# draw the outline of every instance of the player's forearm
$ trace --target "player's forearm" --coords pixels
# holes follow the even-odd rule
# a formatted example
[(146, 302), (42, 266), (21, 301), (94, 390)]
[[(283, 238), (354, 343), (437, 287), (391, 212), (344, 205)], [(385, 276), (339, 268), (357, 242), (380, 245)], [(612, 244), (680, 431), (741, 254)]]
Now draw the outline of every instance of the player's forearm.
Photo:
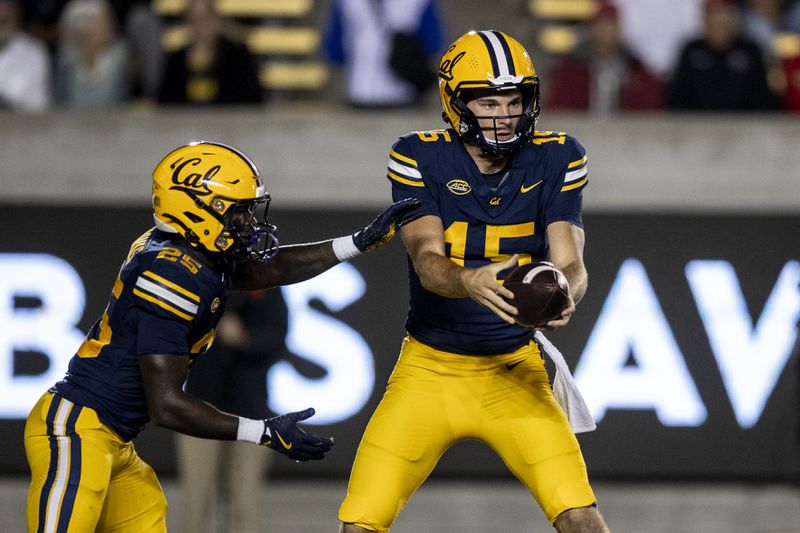
[(588, 275), (584, 263), (581, 261), (574, 261), (564, 266), (559, 268), (568, 280), (570, 287), (570, 294), (576, 305), (584, 296), (588, 286)]
[(236, 440), (239, 421), (238, 417), (221, 412), (211, 405), (191, 395), (181, 392), (162, 399), (150, 408), (150, 415), (153, 422), (162, 427), (195, 437), (220, 440)]
[(457, 265), (448, 258), (433, 252), (424, 252), (418, 256), (414, 264), (417, 273), (424, 288), (429, 291), (445, 297), (456, 298), (463, 298), (469, 296), (462, 279), (467, 269)]
[(291, 284), (307, 280), (331, 268), (340, 262), (333, 251), (332, 240), (313, 243), (282, 246), (278, 254), (268, 262), (259, 264), (249, 263), (244, 264), (237, 272), (234, 287), (239, 290), (256, 290)]

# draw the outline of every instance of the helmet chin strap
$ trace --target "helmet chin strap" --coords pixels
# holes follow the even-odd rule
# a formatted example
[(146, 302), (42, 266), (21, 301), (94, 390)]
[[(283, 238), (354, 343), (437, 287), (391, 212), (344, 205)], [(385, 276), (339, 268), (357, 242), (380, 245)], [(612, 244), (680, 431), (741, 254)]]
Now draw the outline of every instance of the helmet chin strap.
[(506, 146), (511, 145), (518, 140), (520, 136), (516, 133), (512, 138), (505, 140), (498, 140), (495, 135), (495, 140), (487, 139), (485, 135), (481, 132), (480, 134), (483, 138), (486, 143), (492, 145), (499, 147), (503, 147)]
[[(493, 157), (504, 157), (511, 154), (520, 138), (519, 131), (515, 131), (513, 137), (506, 140), (499, 140), (497, 121), (513, 118), (521, 119), (523, 115), (516, 115), (512, 116), (488, 117), (476, 117), (477, 120), (491, 118), (492, 122), (492, 127), (478, 129), (476, 137), (477, 144), (489, 155)], [(493, 132), (493, 139), (489, 139), (484, 133), (484, 131), (489, 131)], [(488, 147), (490, 151), (486, 151)]]

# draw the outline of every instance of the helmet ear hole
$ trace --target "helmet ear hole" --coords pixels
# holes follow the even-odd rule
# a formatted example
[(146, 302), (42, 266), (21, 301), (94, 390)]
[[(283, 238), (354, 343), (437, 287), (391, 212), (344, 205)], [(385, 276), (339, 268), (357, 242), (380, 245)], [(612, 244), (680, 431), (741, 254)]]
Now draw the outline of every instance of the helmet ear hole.
[(196, 214), (189, 211), (184, 211), (184, 216), (194, 223), (201, 223), (205, 220), (204, 219)]

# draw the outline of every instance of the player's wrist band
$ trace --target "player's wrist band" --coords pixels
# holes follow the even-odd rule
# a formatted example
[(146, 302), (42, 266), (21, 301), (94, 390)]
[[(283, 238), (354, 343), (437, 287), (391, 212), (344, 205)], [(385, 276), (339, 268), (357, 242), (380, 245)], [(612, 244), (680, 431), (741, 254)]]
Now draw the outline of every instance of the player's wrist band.
[(355, 246), (352, 235), (345, 236), (333, 239), (332, 244), (333, 250), (336, 257), (340, 262), (344, 262), (363, 253)]
[(252, 442), (258, 444), (260, 444), (267, 428), (264, 421), (239, 417), (239, 423), (237, 433), (237, 440), (239, 441)]

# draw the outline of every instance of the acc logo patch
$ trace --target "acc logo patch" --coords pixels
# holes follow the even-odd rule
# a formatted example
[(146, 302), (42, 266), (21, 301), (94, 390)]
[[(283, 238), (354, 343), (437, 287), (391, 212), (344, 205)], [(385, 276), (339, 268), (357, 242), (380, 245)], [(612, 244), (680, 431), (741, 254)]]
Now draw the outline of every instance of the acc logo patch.
[(447, 185), (448, 189), (453, 193), (457, 195), (463, 195), (467, 194), (471, 192), (471, 187), (466, 181), (459, 179), (455, 179), (448, 182)]
[(210, 309), (212, 313), (216, 312), (218, 309), (220, 305), (220, 299), (219, 297), (215, 297), (211, 304)]

